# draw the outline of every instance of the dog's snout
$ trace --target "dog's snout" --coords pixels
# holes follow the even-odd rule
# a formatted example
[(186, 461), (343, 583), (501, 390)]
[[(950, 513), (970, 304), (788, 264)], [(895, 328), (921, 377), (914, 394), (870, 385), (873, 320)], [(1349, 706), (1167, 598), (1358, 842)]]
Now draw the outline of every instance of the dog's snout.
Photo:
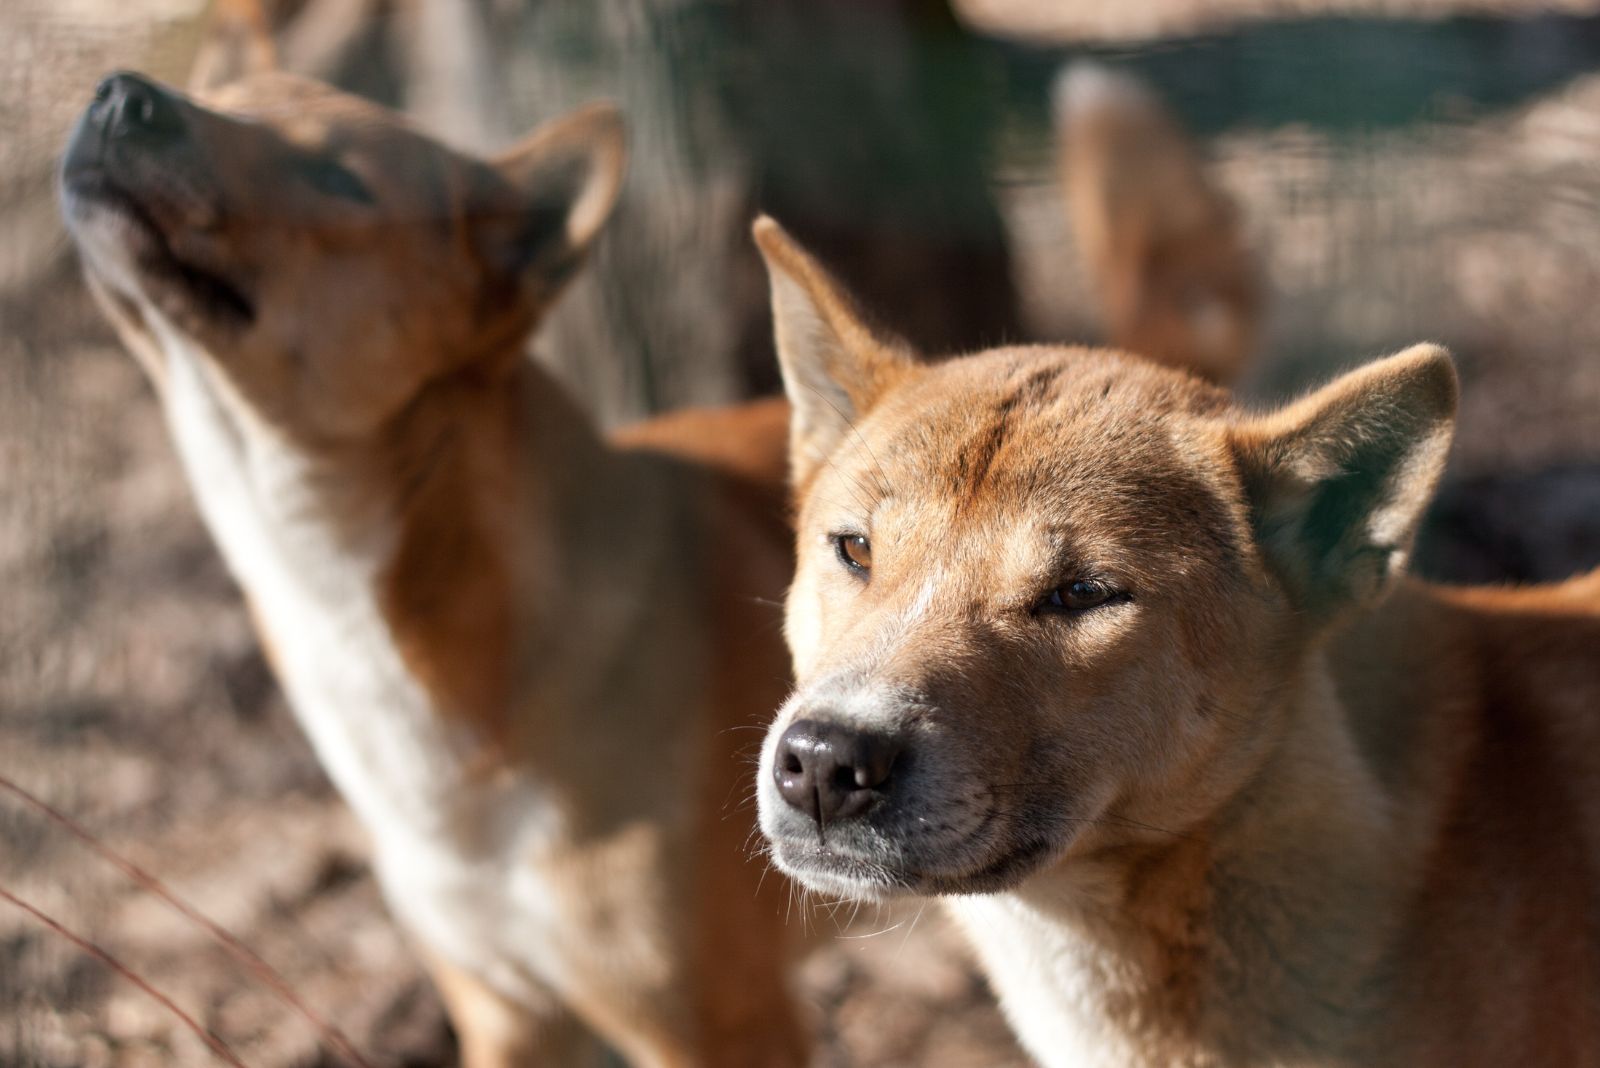
[(855, 729), (833, 722), (804, 719), (791, 723), (779, 740), (773, 772), (778, 790), (788, 804), (824, 825), (864, 813), (885, 791), (902, 748), (898, 741), (886, 735)]
[(183, 133), (183, 124), (177, 103), (168, 91), (141, 75), (119, 71), (103, 79), (97, 87), (90, 109), (90, 121), (107, 136), (151, 147), (157, 147), (178, 141)]

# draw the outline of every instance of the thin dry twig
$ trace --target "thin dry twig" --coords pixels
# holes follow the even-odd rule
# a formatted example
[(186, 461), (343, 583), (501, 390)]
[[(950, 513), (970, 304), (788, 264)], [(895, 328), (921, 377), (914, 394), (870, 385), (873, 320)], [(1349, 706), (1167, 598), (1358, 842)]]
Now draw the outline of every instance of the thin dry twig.
[[(339, 1029), (306, 1004), (295, 992), (283, 976), (240, 940), (173, 893), (155, 876), (112, 850), (78, 822), (4, 776), (0, 776), (0, 786), (62, 827), (137, 885), (158, 897), (180, 915), (203, 930), (246, 970), (275, 993), (285, 1004), (307, 1021), (332, 1048), (358, 1068), (374, 1068)], [(170, 1006), (168, 1002), (131, 973), (96, 949), (85, 946), (87, 950), (107, 962)], [(8, 898), (37, 915), (45, 922), (79, 944), (85, 944), (46, 917), (7, 894)]]
[(93, 942), (69, 929), (33, 905), (0, 886), (0, 897), (26, 912), (39, 922), (122, 976), (164, 1007), (192, 1031), (221, 1059), (234, 1068), (247, 1068), (220, 1037), (194, 1019), (167, 996), (111, 954)]

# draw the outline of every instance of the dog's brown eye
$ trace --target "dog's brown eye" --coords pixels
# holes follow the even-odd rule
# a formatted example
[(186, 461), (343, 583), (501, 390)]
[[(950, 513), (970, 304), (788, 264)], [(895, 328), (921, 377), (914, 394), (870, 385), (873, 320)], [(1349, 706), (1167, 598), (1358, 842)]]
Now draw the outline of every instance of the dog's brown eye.
[(872, 561), (871, 543), (867, 537), (857, 534), (843, 534), (833, 536), (840, 560), (849, 568), (857, 572), (865, 572), (870, 570)]
[(1038, 605), (1038, 611), (1070, 612), (1084, 611), (1101, 606), (1116, 600), (1124, 599), (1124, 595), (1108, 584), (1092, 580), (1079, 580), (1050, 592)]

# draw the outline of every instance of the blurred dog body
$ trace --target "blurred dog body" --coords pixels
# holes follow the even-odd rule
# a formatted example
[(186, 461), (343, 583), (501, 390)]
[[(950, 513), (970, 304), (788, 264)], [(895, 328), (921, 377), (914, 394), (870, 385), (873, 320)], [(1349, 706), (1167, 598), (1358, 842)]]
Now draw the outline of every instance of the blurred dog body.
[(1068, 212), (1080, 250), (1099, 297), (1110, 346), (1225, 383), (1235, 380), (1253, 353), (1260, 325), (1262, 298), (1257, 269), (1236, 206), (1209, 174), (1193, 142), (1152, 91), (1131, 77), (1082, 60), (1066, 68), (1056, 82), (1054, 107)]
[(1358, 369), (1276, 414), (1254, 415), (1197, 378), (1114, 352), (1062, 347), (1008, 348), (932, 364), (867, 324), (838, 283), (772, 222), (756, 227), (771, 272), (778, 344), (793, 405), (799, 560), (786, 617), (799, 685), (767, 734), (758, 789), (762, 826), (782, 870), (828, 896), (947, 895), (1027, 1048), (1044, 1064), (1067, 1066), (1249, 1065), (1548, 1066), (1600, 1063), (1600, 877), (1600, 573), (1554, 586), (1516, 590), (1435, 588), (1401, 575), (1417, 524), (1446, 461), (1457, 392), (1448, 354), (1427, 344)]
[(605, 440), (522, 348), (610, 213), (625, 169), (620, 117), (596, 106), (545, 127), (491, 163), (452, 153), (382, 109), (314, 83), (259, 69), (271, 51), (235, 21), (206, 56), (207, 81), (189, 98), (134, 74), (108, 77), (76, 130), (62, 170), (64, 212), (99, 302), (151, 376), (203, 515), (245, 594), (276, 671), (329, 774), (372, 833), (378, 877), (395, 912), (418, 939), (445, 996), (469, 1067), (583, 1063), (600, 1053), (593, 1032), (637, 1065), (795, 1065), (806, 1052), (788, 997), (781, 889), (744, 850), (749, 822), (726, 818), (749, 773), (736, 750), (787, 689), (787, 663), (771, 610), (792, 572), (784, 486), (786, 409), (780, 401), (675, 417)]

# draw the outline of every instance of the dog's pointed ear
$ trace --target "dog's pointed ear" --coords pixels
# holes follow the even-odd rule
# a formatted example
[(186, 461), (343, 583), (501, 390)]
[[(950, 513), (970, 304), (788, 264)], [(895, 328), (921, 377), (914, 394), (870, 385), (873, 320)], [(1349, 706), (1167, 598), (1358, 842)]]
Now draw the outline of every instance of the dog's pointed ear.
[(1316, 623), (1323, 623), (1343, 609), (1373, 602), (1403, 569), (1418, 526), (1444, 466), (1452, 435), (1457, 399), (1457, 379), (1447, 350), (1423, 343), (1352, 372), (1280, 412), (1230, 428), (1229, 442), (1244, 484), (1257, 543), (1298, 609)]
[(878, 334), (866, 324), (846, 290), (771, 218), (763, 216), (754, 223), (753, 234), (769, 271), (776, 344), (783, 381), (793, 409), (790, 446), (792, 475), (797, 485), (804, 485), (863, 414), (916, 363), (906, 343)]
[(190, 72), (188, 87), (191, 92), (203, 92), (230, 83), (246, 76), (276, 69), (277, 54), (266, 15), (257, 0), (214, 0), (208, 13), (208, 23)]
[(548, 294), (569, 279), (612, 214), (626, 174), (627, 157), (625, 127), (620, 110), (610, 103), (596, 102), (543, 125), (492, 161), (502, 177), (523, 196), (528, 209), (494, 235), (498, 255), (514, 270), (534, 273)]

